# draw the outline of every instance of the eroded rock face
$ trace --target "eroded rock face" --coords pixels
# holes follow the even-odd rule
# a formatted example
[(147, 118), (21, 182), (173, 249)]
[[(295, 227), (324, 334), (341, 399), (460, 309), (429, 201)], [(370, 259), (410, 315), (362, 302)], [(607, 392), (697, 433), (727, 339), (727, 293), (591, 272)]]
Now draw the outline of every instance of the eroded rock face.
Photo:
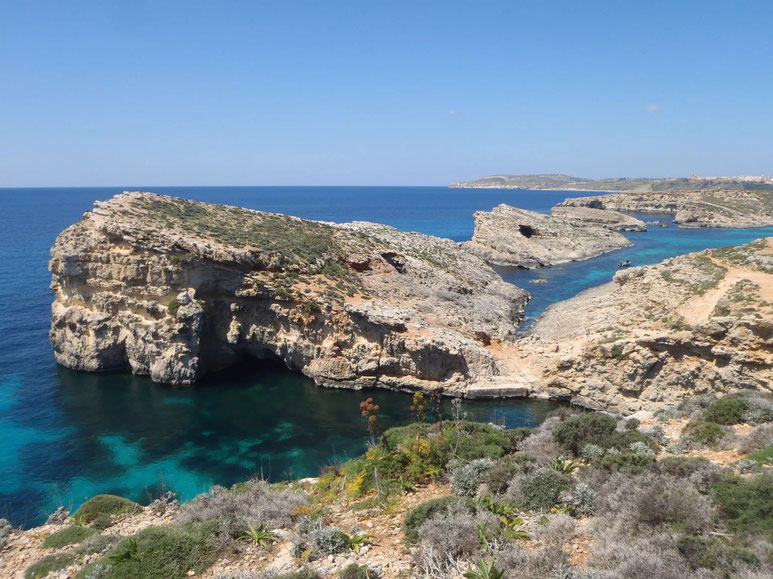
[(564, 206), (560, 205), (552, 208), (551, 214), (556, 217), (578, 220), (586, 223), (603, 227), (616, 231), (623, 231), (640, 232), (648, 230), (646, 224), (642, 221), (631, 216), (612, 210), (597, 209), (588, 207)]
[(697, 228), (702, 227), (751, 227), (764, 226), (773, 224), (773, 192), (761, 190), (747, 191), (682, 191), (678, 192), (618, 193), (607, 195), (567, 199), (556, 207), (580, 207), (642, 213), (662, 213), (674, 215), (674, 222), (681, 227)]
[(486, 340), (512, 340), (529, 293), (504, 282), (483, 262), (459, 248), (454, 242), (368, 223), (337, 225), (145, 193), (126, 193), (102, 203), (59, 236), (51, 252), (52, 289), (55, 293), (50, 338), (58, 362), (66, 367), (89, 371), (126, 370), (166, 383), (187, 384), (247, 357), (274, 358), (322, 383), (330, 385), (460, 389), (500, 373)]
[(525, 210), (501, 204), (489, 212), (476, 212), (474, 234), (471, 241), (461, 244), (464, 248), (494, 265), (526, 268), (530, 269), (587, 259), (618, 249), (633, 245), (628, 239), (608, 227), (591, 223), (586, 220), (563, 218)]
[(628, 412), (673, 404), (697, 394), (730, 392), (741, 389), (773, 391), (773, 237), (746, 245), (686, 255), (667, 260), (656, 266), (628, 269), (618, 273), (613, 282), (584, 292), (573, 298), (550, 307), (534, 326), (533, 335), (522, 342), (521, 347), (531, 351), (532, 372), (541, 389), (553, 396), (564, 396), (587, 406)]

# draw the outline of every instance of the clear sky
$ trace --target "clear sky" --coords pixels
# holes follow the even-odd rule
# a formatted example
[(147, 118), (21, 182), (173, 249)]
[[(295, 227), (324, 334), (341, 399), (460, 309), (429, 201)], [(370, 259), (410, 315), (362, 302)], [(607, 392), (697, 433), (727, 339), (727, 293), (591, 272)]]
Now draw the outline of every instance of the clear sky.
[(690, 174), (766, 174), (773, 171), (773, 1), (754, 1), (491, 1), (351, 0), (272, 1), (120, 0), (0, 0), (0, 186), (181, 185), (445, 184), (489, 174), (559, 172), (582, 176), (678, 176)]

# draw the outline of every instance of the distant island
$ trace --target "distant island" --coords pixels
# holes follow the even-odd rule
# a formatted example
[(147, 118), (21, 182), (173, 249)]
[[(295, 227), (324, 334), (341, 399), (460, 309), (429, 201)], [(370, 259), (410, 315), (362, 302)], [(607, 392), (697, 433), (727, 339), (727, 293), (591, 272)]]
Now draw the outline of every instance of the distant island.
[(552, 190), (570, 190), (612, 192), (639, 192), (722, 191), (773, 190), (773, 178), (769, 176), (745, 176), (707, 177), (691, 175), (683, 178), (615, 178), (593, 179), (582, 178), (561, 174), (538, 174), (534, 175), (492, 175), (479, 178), (473, 181), (450, 183), (449, 188), (478, 188)]

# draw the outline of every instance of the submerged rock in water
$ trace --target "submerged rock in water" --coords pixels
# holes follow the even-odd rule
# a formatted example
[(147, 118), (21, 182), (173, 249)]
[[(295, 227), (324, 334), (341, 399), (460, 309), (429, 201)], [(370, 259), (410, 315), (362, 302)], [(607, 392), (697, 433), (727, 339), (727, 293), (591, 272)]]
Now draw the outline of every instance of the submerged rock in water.
[(491, 268), (450, 241), (369, 223), (333, 224), (146, 193), (124, 193), (97, 205), (58, 237), (51, 253), (52, 288), (55, 294), (50, 335), (57, 361), (68, 368), (90, 371), (128, 370), (160, 382), (186, 384), (247, 357), (278, 359), (321, 383), (331, 385), (458, 389), (500, 373), (497, 363), (485, 340), (507, 341), (514, 337), (529, 293), (501, 280)]

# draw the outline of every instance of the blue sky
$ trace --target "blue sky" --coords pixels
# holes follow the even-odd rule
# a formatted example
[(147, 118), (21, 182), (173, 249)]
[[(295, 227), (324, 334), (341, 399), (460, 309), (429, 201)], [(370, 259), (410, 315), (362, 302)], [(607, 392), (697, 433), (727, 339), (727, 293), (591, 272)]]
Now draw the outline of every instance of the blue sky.
[(0, 1), (0, 186), (181, 185), (443, 184), (493, 173), (563, 172), (580, 176), (674, 176), (690, 174), (760, 174), (773, 172), (773, 1), (532, 1), (236, 1)]

